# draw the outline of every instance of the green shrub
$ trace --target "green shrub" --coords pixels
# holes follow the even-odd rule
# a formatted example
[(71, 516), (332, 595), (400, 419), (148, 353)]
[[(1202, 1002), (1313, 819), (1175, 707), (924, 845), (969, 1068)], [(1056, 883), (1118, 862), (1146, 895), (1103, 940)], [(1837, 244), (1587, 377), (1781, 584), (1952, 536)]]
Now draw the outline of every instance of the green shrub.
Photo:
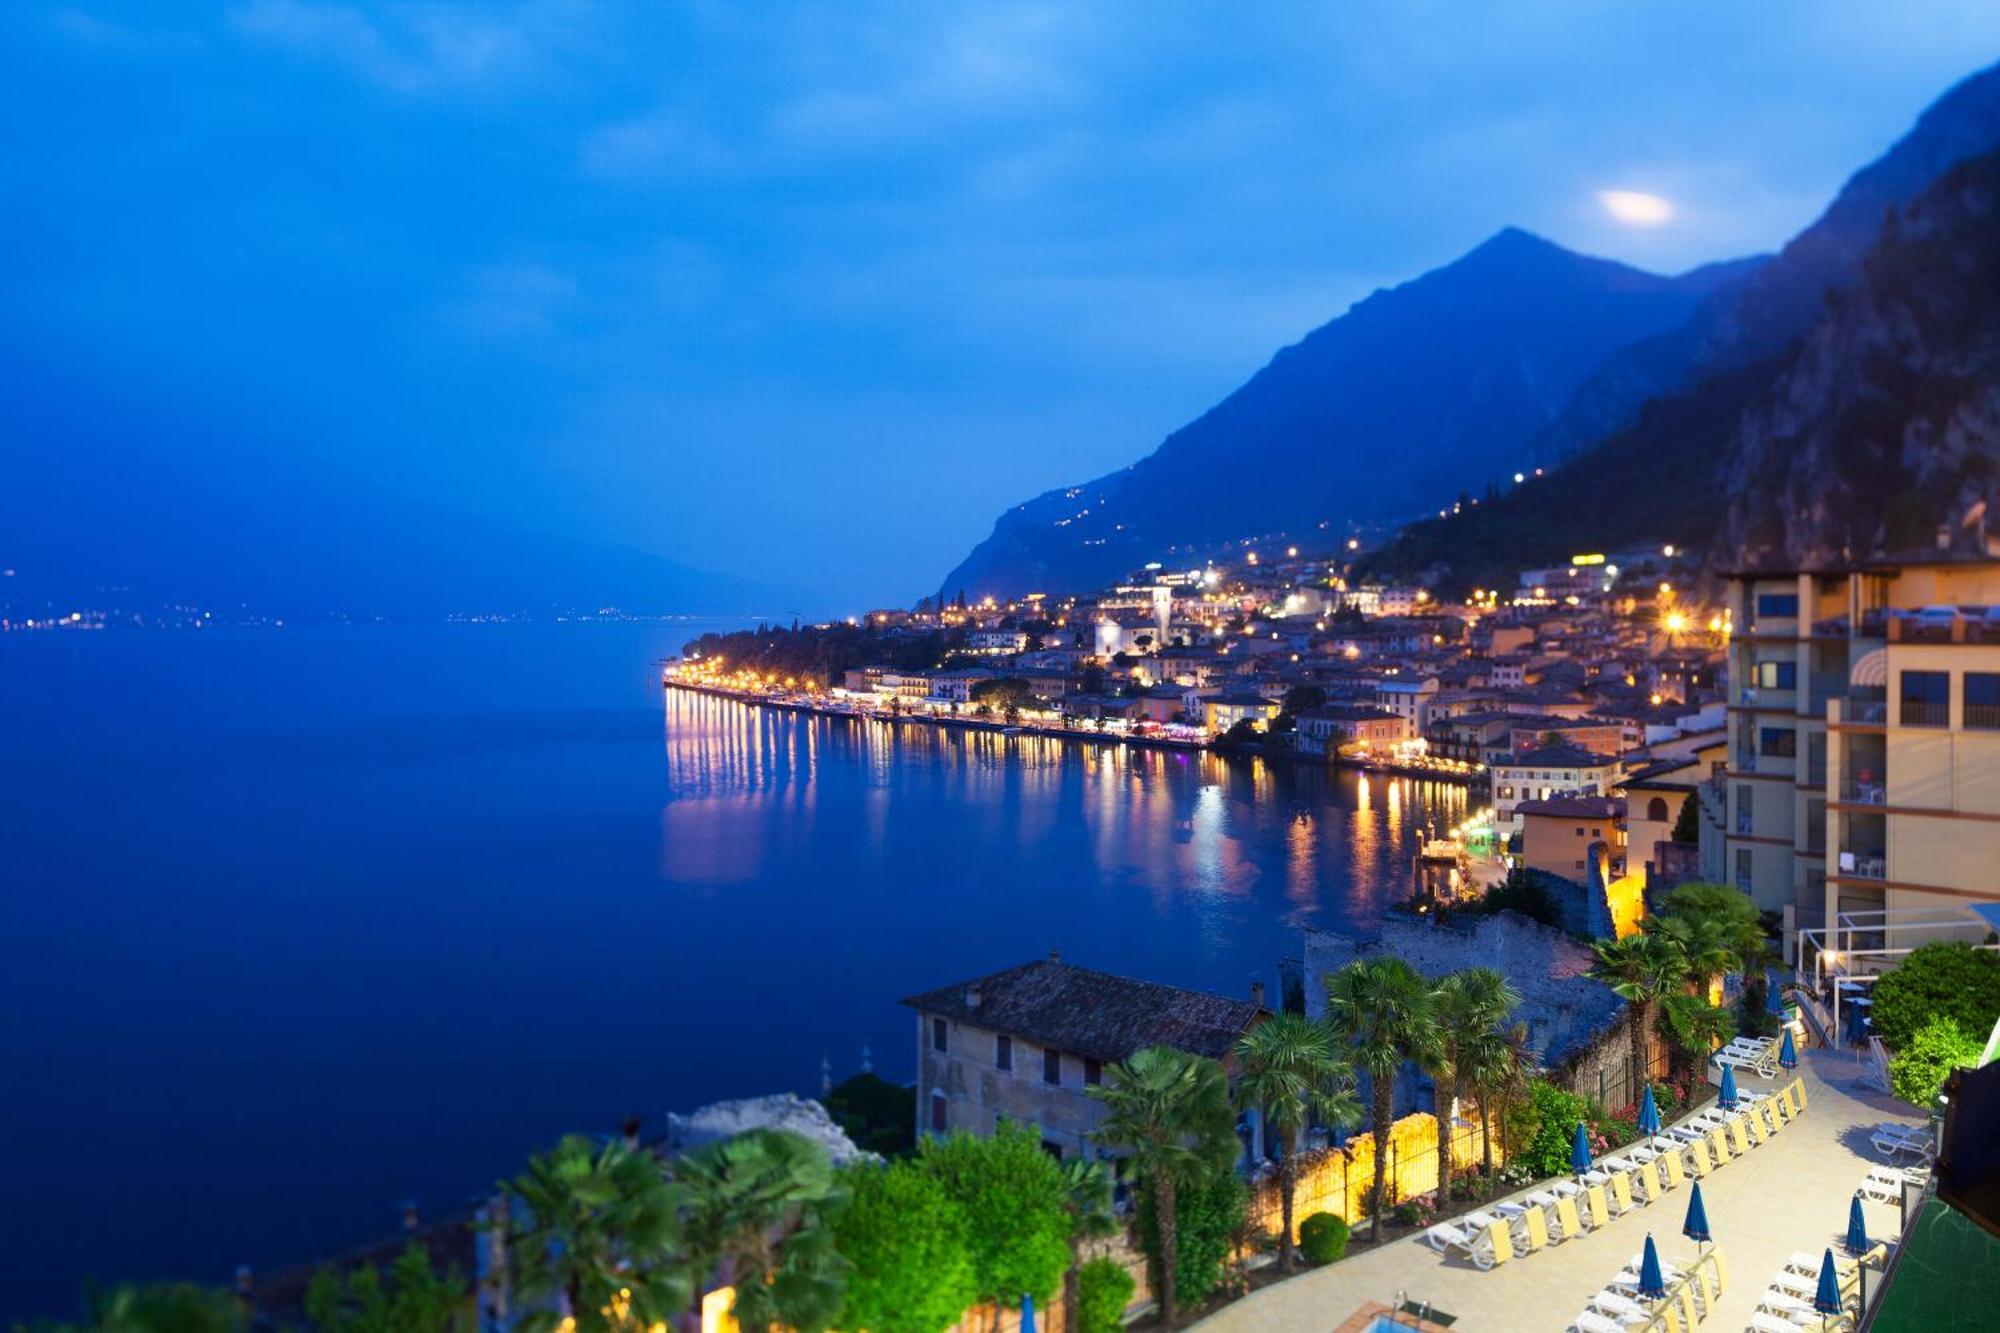
[(1929, 1109), (1949, 1072), (1955, 1068), (1976, 1066), (1983, 1049), (1981, 1040), (1970, 1035), (1956, 1022), (1948, 1018), (1934, 1018), (1916, 1033), (1913, 1038), (1892, 1056), (1889, 1067), (1891, 1084), (1896, 1096), (1920, 1108)]
[(1524, 1101), (1531, 1115), (1527, 1124), (1510, 1125), (1510, 1131), (1532, 1125), (1526, 1147), (1514, 1154), (1514, 1161), (1528, 1169), (1534, 1179), (1567, 1174), (1570, 1169), (1570, 1157), (1575, 1125), (1592, 1118), (1590, 1104), (1583, 1098), (1542, 1080), (1530, 1080), (1527, 1097)]
[[(1177, 1256), (1175, 1270), (1179, 1299), (1190, 1304), (1201, 1302), (1216, 1291), (1224, 1279), (1233, 1236), (1242, 1225), (1247, 1211), (1247, 1188), (1234, 1174), (1222, 1174), (1213, 1178), (1179, 1182), (1175, 1191)], [(1150, 1186), (1140, 1191), (1139, 1235), (1147, 1253), (1160, 1257), (1160, 1245)]]
[(849, 1197), (832, 1219), (835, 1245), (850, 1266), (840, 1327), (883, 1333), (935, 1333), (951, 1326), (978, 1297), (964, 1214), (937, 1179), (919, 1164), (906, 1159), (881, 1166), (863, 1162), (840, 1173)]
[(1919, 947), (1873, 985), (1870, 1017), (1885, 1043), (1898, 1048), (1907, 1044), (1934, 1018), (1952, 1018), (1964, 1032), (1985, 1036), (2000, 1016), (2000, 957), (1958, 941), (1938, 941)]
[(1336, 1215), (1317, 1210), (1300, 1223), (1298, 1250), (1309, 1262), (1319, 1264), (1337, 1262), (1343, 1255), (1351, 1233), (1348, 1223)]
[(1024, 1294), (1044, 1302), (1057, 1289), (1070, 1263), (1070, 1221), (1063, 1178), (1057, 1161), (1042, 1149), (1039, 1136), (1020, 1125), (1004, 1121), (989, 1138), (960, 1132), (921, 1141), (917, 1159), (964, 1213), (978, 1297), (1006, 1306), (1017, 1306)]
[(1124, 1311), (1131, 1301), (1135, 1290), (1135, 1281), (1122, 1265), (1106, 1256), (1087, 1261), (1079, 1270), (1077, 1284), (1078, 1333), (1115, 1333), (1122, 1328)]

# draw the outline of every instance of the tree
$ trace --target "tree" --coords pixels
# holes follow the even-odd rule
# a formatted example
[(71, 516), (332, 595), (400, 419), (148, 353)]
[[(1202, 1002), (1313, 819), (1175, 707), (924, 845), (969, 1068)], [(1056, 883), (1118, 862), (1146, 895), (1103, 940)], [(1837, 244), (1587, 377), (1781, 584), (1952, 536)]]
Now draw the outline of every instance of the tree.
[(1351, 1072), (1326, 1026), (1300, 1015), (1280, 1012), (1253, 1027), (1237, 1041), (1236, 1054), (1239, 1070), (1237, 1097), (1239, 1108), (1261, 1112), (1280, 1149), (1278, 1168), (1281, 1209), (1279, 1266), (1288, 1273), (1294, 1266), (1293, 1223), (1301, 1134), (1316, 1119), (1335, 1125), (1356, 1123), (1361, 1111), (1352, 1093)]
[(1514, 1099), (1527, 1088), (1528, 1073), (1536, 1064), (1525, 1024), (1517, 1023), (1505, 1028), (1494, 1028), (1475, 1033), (1466, 1042), (1461, 1057), (1461, 1082), (1471, 1086), (1480, 1106), (1483, 1171), (1489, 1181), (1493, 1174), (1492, 1130), (1496, 1110), (1504, 1133), (1507, 1113)]
[(1432, 995), (1437, 1038), (1428, 1051), (1427, 1067), (1434, 1080), (1434, 1112), (1438, 1127), (1438, 1199), (1441, 1207), (1451, 1200), (1453, 1111), (1461, 1086), (1471, 1087), (1470, 1068), (1480, 1035), (1494, 1031), (1520, 1004), (1520, 994), (1502, 974), (1490, 968), (1474, 967), (1450, 974), (1438, 983)]
[(1082, 1265), (1081, 1249), (1082, 1241), (1112, 1236), (1118, 1231), (1118, 1224), (1114, 1210), (1114, 1183), (1104, 1160), (1073, 1157), (1060, 1162), (1065, 1209), (1070, 1221), (1069, 1242), (1070, 1254), (1063, 1281), (1066, 1326), (1074, 1328), (1079, 1317), (1079, 1278)]
[(1511, 911), (1549, 926), (1560, 927), (1560, 918), (1555, 903), (1538, 877), (1539, 872), (1517, 865), (1511, 868), (1503, 881), (1488, 888), (1477, 904), (1478, 915), (1493, 915), (1503, 911)]
[(455, 1268), (440, 1276), (434, 1269), (428, 1251), (412, 1241), (390, 1266), (388, 1285), (374, 1265), (362, 1265), (347, 1275), (345, 1282), (330, 1266), (317, 1271), (303, 1301), (306, 1313), (317, 1333), (448, 1333), (469, 1324), (464, 1278)]
[(1669, 836), (1671, 841), (1690, 844), (1699, 843), (1700, 800), (1694, 793), (1685, 796)]
[(855, 1144), (865, 1150), (885, 1156), (905, 1155), (914, 1147), (915, 1097), (913, 1089), (889, 1082), (871, 1072), (857, 1073), (833, 1088), (823, 1099), (826, 1110)]
[(1371, 1191), (1371, 1240), (1379, 1241), (1387, 1174), (1387, 1156), (1392, 1121), (1394, 1081), (1405, 1060), (1427, 1063), (1437, 1042), (1431, 987), (1424, 977), (1402, 959), (1384, 956), (1357, 961), (1325, 978), (1328, 1005), (1327, 1017), (1336, 1036), (1350, 1047), (1355, 1066), (1370, 1077), (1370, 1121), (1377, 1160)]
[(1700, 988), (1709, 994), (1715, 981), (1727, 972), (1743, 972), (1748, 992), (1754, 982), (1761, 1003), (1763, 983), (1762, 969), (1770, 950), (1757, 908), (1746, 894), (1728, 885), (1692, 882), (1679, 885), (1669, 893), (1660, 915), (1649, 921), (1647, 929), (1667, 934), (1679, 945)]
[(1950, 1018), (1968, 1033), (1987, 1034), (2000, 1014), (2000, 957), (1959, 941), (1933, 941), (1912, 951), (1897, 967), (1873, 984), (1870, 1018), (1883, 1039), (1892, 1047), (1907, 1045), (1934, 1017)]
[(1298, 684), (1288, 689), (1282, 699), (1282, 710), (1285, 714), (1294, 716), (1324, 706), (1326, 702), (1325, 690), (1318, 686), (1309, 684)]
[(1923, 1110), (1931, 1110), (1944, 1081), (1952, 1069), (1976, 1067), (1983, 1052), (1981, 1038), (1969, 1034), (1949, 1016), (1930, 1019), (1890, 1060), (1889, 1075), (1895, 1095)]
[(1143, 1182), (1137, 1192), (1137, 1233), (1148, 1255), (1171, 1256), (1161, 1262), (1163, 1270), (1170, 1263), (1177, 1303), (1196, 1303), (1207, 1299), (1222, 1285), (1234, 1251), (1242, 1239), (1247, 1214), (1248, 1192), (1243, 1180), (1232, 1171), (1198, 1173), (1174, 1180), (1174, 1239), (1171, 1251), (1164, 1245), (1160, 1228), (1161, 1215), (1155, 1181)]
[(521, 1326), (533, 1333), (548, 1333), (567, 1315), (583, 1333), (603, 1333), (665, 1321), (686, 1304), (691, 1286), (687, 1272), (670, 1258), (679, 1239), (675, 1218), (680, 1195), (664, 1181), (656, 1158), (615, 1139), (598, 1146), (582, 1135), (569, 1135), (549, 1151), (531, 1158), (525, 1172), (503, 1188), (526, 1208), (527, 1220), (514, 1234), (511, 1251), (519, 1289), (526, 1298), (553, 1300), (557, 1307), (525, 1317)]
[(1710, 1005), (1706, 994), (1688, 994), (1665, 995), (1660, 1002), (1658, 1021), (1660, 1034), (1666, 1038), (1675, 1072), (1684, 1072), (1698, 1065), (1719, 1045), (1734, 1036), (1738, 1030), (1736, 1016), (1727, 1006)]
[(685, 1194), (684, 1244), (699, 1286), (711, 1280), (735, 1285), (735, 1317), (745, 1329), (781, 1325), (805, 1333), (825, 1329), (840, 1313), (846, 1264), (837, 1252), (826, 1214), (842, 1200), (834, 1170), (823, 1146), (783, 1129), (758, 1128), (702, 1146), (674, 1161), (673, 1178)]
[(1164, 1320), (1170, 1327), (1177, 1316), (1177, 1271), (1176, 1192), (1181, 1182), (1229, 1172), (1238, 1153), (1226, 1077), (1217, 1062), (1168, 1047), (1146, 1047), (1106, 1071), (1106, 1081), (1086, 1091), (1105, 1105), (1106, 1116), (1092, 1136), (1096, 1142), (1124, 1151), (1130, 1170), (1148, 1184), (1157, 1221), (1157, 1260), (1160, 1279), (1160, 1302)]
[(1003, 1306), (1017, 1305), (1025, 1294), (1044, 1302), (1057, 1288), (1070, 1261), (1070, 1222), (1059, 1164), (1042, 1149), (1038, 1136), (1024, 1126), (1004, 1121), (989, 1138), (957, 1132), (942, 1138), (927, 1138), (919, 1144), (919, 1158), (965, 1215), (977, 1300)]
[(1664, 997), (1681, 991), (1689, 974), (1685, 954), (1673, 939), (1663, 934), (1642, 932), (1622, 938), (1597, 940), (1593, 945), (1598, 961), (1590, 973), (1626, 1001), (1631, 1046), (1629, 1068), (1631, 1094), (1635, 1099), (1648, 1081), (1647, 1058), (1647, 1035), (1655, 1030), (1657, 1005)]
[(1108, 1257), (1099, 1257), (1084, 1265), (1078, 1277), (1078, 1306), (1075, 1323), (1069, 1326), (1081, 1333), (1122, 1333), (1124, 1311), (1132, 1298), (1136, 1285), (1131, 1275), (1115, 1260)]
[(122, 1285), (103, 1292), (92, 1292), (83, 1325), (54, 1325), (51, 1333), (239, 1333), (245, 1322), (237, 1301), (226, 1292), (185, 1283), (140, 1284)]
[(912, 1159), (886, 1164), (860, 1163), (839, 1173), (845, 1198), (831, 1221), (837, 1249), (850, 1266), (839, 1327), (876, 1333), (936, 1333), (952, 1325), (978, 1299), (965, 1217), (934, 1175)]

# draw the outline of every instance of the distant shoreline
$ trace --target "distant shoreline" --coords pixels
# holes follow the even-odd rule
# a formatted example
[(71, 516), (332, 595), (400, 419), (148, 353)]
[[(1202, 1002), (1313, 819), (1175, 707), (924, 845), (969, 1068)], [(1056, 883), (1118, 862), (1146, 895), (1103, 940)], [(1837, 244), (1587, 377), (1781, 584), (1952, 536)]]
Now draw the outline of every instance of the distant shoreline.
[(1219, 748), (1211, 744), (1156, 737), (1117, 735), (1080, 728), (1061, 728), (1029, 723), (1009, 723), (986, 718), (953, 716), (924, 712), (890, 714), (884, 711), (839, 707), (791, 698), (779, 698), (706, 684), (663, 679), (662, 687), (799, 714), (1002, 734), (1015, 733), (1055, 739), (1190, 754), (1211, 753), (1223, 758), (1256, 758), (1417, 779), (1470, 788), (1481, 785), (1478, 776), (1449, 774), (1399, 765), (1364, 763), (1342, 757), (1325, 758), (1289, 750)]

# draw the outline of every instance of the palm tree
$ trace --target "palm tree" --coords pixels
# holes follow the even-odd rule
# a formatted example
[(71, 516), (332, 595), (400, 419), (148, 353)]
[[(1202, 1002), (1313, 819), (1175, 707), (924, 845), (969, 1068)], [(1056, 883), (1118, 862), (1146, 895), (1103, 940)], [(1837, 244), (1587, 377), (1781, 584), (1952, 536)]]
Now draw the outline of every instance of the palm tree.
[(15, 1325), (15, 1329), (44, 1329), (51, 1333), (236, 1333), (245, 1326), (243, 1311), (235, 1297), (225, 1291), (181, 1283), (120, 1286), (90, 1293), (85, 1324)]
[(1770, 949), (1756, 904), (1741, 891), (1727, 885), (1693, 882), (1676, 886), (1669, 894), (1661, 914), (1650, 927), (1673, 935), (1682, 946), (1704, 993), (1712, 993), (1712, 983), (1723, 973), (1740, 970), (1745, 976), (1745, 992), (1761, 1004), (1764, 984), (1762, 970)]
[(1452, 1170), (1453, 1109), (1462, 1085), (1469, 1083), (1463, 1074), (1478, 1039), (1506, 1020), (1520, 1003), (1520, 994), (1497, 970), (1478, 966), (1447, 975), (1432, 993), (1437, 1038), (1426, 1065), (1434, 1081), (1434, 1112), (1438, 1127), (1438, 1200), (1441, 1207), (1448, 1205), (1451, 1198)]
[(1492, 1128), (1497, 1110), (1504, 1134), (1505, 1118), (1514, 1098), (1525, 1090), (1528, 1075), (1536, 1063), (1524, 1022), (1509, 1026), (1490, 1028), (1476, 1033), (1467, 1041), (1460, 1076), (1462, 1082), (1468, 1082), (1478, 1099), (1480, 1106), (1483, 1170), (1489, 1181), (1493, 1174)]
[(1063, 1281), (1064, 1327), (1072, 1329), (1078, 1327), (1077, 1284), (1082, 1257), (1081, 1247), (1084, 1240), (1108, 1237), (1118, 1232), (1118, 1225), (1114, 1210), (1114, 1181), (1104, 1160), (1069, 1157), (1060, 1163), (1065, 1209), (1071, 1219), (1070, 1260)]
[(1371, 1096), (1370, 1120), (1376, 1156), (1371, 1203), (1371, 1240), (1379, 1241), (1393, 1109), (1394, 1080), (1406, 1059), (1427, 1063), (1437, 1042), (1431, 987), (1422, 975), (1400, 958), (1378, 957), (1354, 962), (1325, 978), (1328, 1004), (1327, 1017), (1336, 1038), (1350, 1047), (1355, 1066), (1369, 1076)]
[(1679, 944), (1667, 934), (1643, 932), (1616, 939), (1600, 939), (1592, 945), (1599, 959), (1591, 974), (1627, 1001), (1630, 1036), (1629, 1095), (1636, 1102), (1648, 1080), (1647, 1034), (1655, 1030), (1657, 1008), (1661, 1000), (1682, 990), (1688, 975), (1687, 959)]
[(685, 1270), (671, 1259), (678, 1237), (676, 1222), (677, 1192), (667, 1185), (654, 1155), (613, 1138), (600, 1146), (582, 1135), (569, 1135), (549, 1151), (531, 1158), (525, 1172), (503, 1188), (526, 1208), (526, 1223), (516, 1228), (511, 1251), (522, 1293), (530, 1299), (551, 1300), (556, 1305), (528, 1317), (521, 1326), (536, 1333), (555, 1328), (567, 1316), (584, 1333), (648, 1326), (671, 1317), (686, 1301), (690, 1285)]
[(840, 1199), (834, 1168), (823, 1146), (782, 1129), (758, 1128), (698, 1148), (674, 1161), (672, 1175), (686, 1195), (683, 1228), (697, 1287), (711, 1279), (735, 1285), (735, 1320), (747, 1330), (781, 1325), (802, 1333), (817, 1333), (839, 1315), (846, 1269), (837, 1252), (825, 1212)]
[(1092, 1135), (1094, 1141), (1123, 1151), (1134, 1172), (1150, 1184), (1159, 1237), (1160, 1304), (1164, 1321), (1170, 1327), (1177, 1316), (1176, 1283), (1177, 1236), (1175, 1206), (1177, 1181), (1228, 1172), (1239, 1152), (1226, 1078), (1218, 1062), (1166, 1047), (1147, 1047), (1106, 1071), (1106, 1081), (1086, 1091), (1105, 1105), (1106, 1117)]
[(1659, 1031), (1667, 1039), (1675, 1070), (1681, 1070), (1705, 1059), (1720, 1044), (1736, 1034), (1737, 1016), (1726, 1006), (1711, 1005), (1706, 993), (1684, 993), (1662, 997), (1659, 1012)]
[(1238, 1040), (1235, 1052), (1239, 1069), (1236, 1100), (1243, 1110), (1260, 1110), (1280, 1145), (1279, 1174), (1282, 1225), (1279, 1250), (1279, 1267), (1288, 1272), (1294, 1267), (1293, 1217), (1301, 1134), (1315, 1119), (1331, 1125), (1352, 1124), (1360, 1119), (1360, 1107), (1352, 1093), (1352, 1075), (1326, 1026), (1297, 1014), (1279, 1013), (1254, 1026)]

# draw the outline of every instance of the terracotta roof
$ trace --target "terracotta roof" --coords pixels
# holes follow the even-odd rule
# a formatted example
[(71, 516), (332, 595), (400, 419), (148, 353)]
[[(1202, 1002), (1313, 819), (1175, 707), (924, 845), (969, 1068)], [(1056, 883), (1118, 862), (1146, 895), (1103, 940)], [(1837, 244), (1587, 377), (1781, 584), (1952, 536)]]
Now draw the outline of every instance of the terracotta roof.
[(902, 1003), (923, 1012), (1106, 1061), (1121, 1061), (1147, 1045), (1161, 1045), (1219, 1059), (1266, 1011), (1252, 1002), (1127, 978), (1046, 959), (902, 999)]
[(1611, 798), (1558, 796), (1544, 799), (1521, 801), (1515, 807), (1515, 814), (1522, 816), (1547, 816), (1567, 818), (1615, 820), (1624, 816), (1626, 802)]

